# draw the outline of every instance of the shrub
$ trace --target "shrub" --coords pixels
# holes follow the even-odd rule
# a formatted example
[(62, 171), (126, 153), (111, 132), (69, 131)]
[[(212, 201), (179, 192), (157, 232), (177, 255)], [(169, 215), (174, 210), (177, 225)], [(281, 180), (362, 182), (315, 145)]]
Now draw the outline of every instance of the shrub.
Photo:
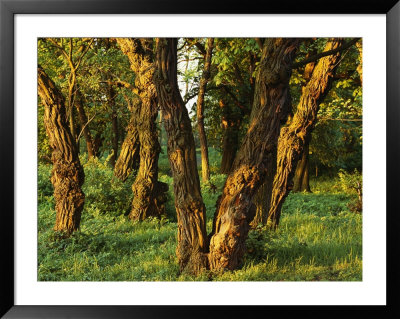
[(44, 198), (44, 197), (51, 196), (53, 195), (54, 189), (50, 179), (51, 177), (51, 172), (52, 166), (47, 164), (39, 164), (37, 174), (38, 172), (38, 201), (40, 202), (45, 199)]
[(102, 161), (98, 159), (93, 159), (83, 164), (85, 175), (85, 182), (83, 186), (83, 190), (85, 194), (85, 206), (89, 207), (93, 206), (100, 210), (100, 212), (115, 215), (115, 216), (128, 213), (130, 209), (132, 200), (132, 192), (131, 187), (135, 178), (135, 172), (133, 171), (127, 180), (123, 182), (116, 178), (113, 174), (113, 169), (108, 164), (108, 160)]
[(166, 146), (163, 146), (159, 155), (158, 165), (159, 173), (171, 176), (172, 174), (170, 165), (167, 153), (167, 149)]
[(341, 186), (344, 192), (353, 193), (357, 194), (357, 200), (349, 203), (349, 209), (354, 212), (362, 212), (362, 175), (356, 168), (353, 173), (349, 173), (341, 169), (338, 174), (339, 176)]

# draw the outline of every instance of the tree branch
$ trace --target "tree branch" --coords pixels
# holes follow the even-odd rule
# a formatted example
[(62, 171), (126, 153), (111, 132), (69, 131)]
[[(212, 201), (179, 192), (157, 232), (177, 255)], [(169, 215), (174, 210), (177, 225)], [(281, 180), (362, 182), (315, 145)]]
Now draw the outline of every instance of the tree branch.
[(53, 38), (46, 38), (46, 40), (50, 41), (52, 45), (59, 49), (61, 52), (66, 58), (68, 62), (70, 62), (69, 57), (67, 53), (64, 48), (57, 43)]
[(358, 41), (359, 41), (359, 38), (354, 38), (354, 39), (350, 41), (335, 49), (323, 52), (320, 53), (305, 59), (302, 61), (293, 64), (292, 67), (294, 69), (312, 62), (314, 62), (320, 59), (320, 58), (340, 52), (349, 48), (353, 45)]
[(87, 125), (93, 120), (96, 115), (96, 112), (92, 117), (92, 118), (88, 120), (84, 126), (82, 127), (81, 131), (76, 140), (77, 145), (83, 132)]
[(78, 59), (78, 61), (77, 61), (75, 69), (78, 69), (79, 66), (82, 60), (82, 59), (88, 51), (90, 47), (94, 40), (93, 38), (92, 38), (88, 45), (87, 45), (85, 49), (82, 53)]

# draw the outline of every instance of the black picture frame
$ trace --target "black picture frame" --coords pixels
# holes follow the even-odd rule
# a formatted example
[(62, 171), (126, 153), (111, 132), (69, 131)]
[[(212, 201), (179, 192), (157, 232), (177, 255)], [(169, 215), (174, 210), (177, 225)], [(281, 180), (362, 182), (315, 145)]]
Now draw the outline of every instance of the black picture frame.
[[(0, 172), (2, 189), (0, 193), (1, 199), (1, 228), (0, 235), (2, 245), (1, 260), (1, 303), (0, 314), (6, 318), (172, 318), (239, 317), (244, 318), (261, 314), (265, 316), (292, 315), (297, 317), (308, 316), (318, 316), (353, 317), (363, 315), (371, 315), (377, 318), (389, 318), (400, 317), (398, 288), (400, 273), (395, 263), (399, 241), (398, 222), (398, 210), (396, 198), (400, 159), (398, 138), (400, 134), (400, 67), (400, 3), (396, 0), (386, 1), (338, 0), (331, 4), (320, 0), (272, 2), (265, 1), (261, 3), (251, 0), (240, 4), (211, 1), (193, 2), (178, 0), (80, 0), (54, 0), (50, 1), (30, 0), (0, 0)], [(387, 22), (386, 36), (387, 42), (387, 60), (386, 138), (387, 151), (386, 155), (387, 197), (386, 207), (387, 231), (387, 306), (313, 306), (291, 306), (287, 307), (271, 306), (165, 306), (15, 306), (14, 298), (14, 173), (14, 14), (45, 14), (117, 14), (121, 13), (148, 14), (239, 14), (281, 14), (311, 14), (386, 14)], [(379, 107), (384, 107), (384, 100)]]

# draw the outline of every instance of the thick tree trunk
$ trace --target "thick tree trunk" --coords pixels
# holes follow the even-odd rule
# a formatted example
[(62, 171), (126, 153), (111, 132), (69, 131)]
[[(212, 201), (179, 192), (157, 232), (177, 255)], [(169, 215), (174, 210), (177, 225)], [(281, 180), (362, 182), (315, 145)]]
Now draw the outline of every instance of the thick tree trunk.
[(137, 106), (132, 110), (135, 117), (135, 122), (138, 134), (140, 149), (140, 162), (137, 176), (132, 188), (134, 195), (131, 212), (129, 216), (131, 220), (143, 220), (151, 216), (159, 216), (161, 210), (155, 206), (157, 194), (158, 164), (158, 159), (160, 151), (155, 120), (157, 116), (157, 96), (154, 81), (154, 68), (153, 39), (149, 38), (145, 39), (117, 38), (117, 41), (120, 46), (122, 51), (129, 59), (131, 68), (136, 74), (135, 85), (140, 102), (133, 105)]
[(168, 155), (174, 180), (175, 207), (177, 212), (178, 228), (178, 235), (177, 256), (181, 270), (196, 274), (207, 266), (207, 242), (205, 218), (205, 207), (202, 199), (196, 161), (195, 144), (189, 115), (180, 94), (177, 79), (177, 39), (168, 39), (162, 38), (157, 40), (156, 59), (157, 71), (155, 75), (155, 80), (159, 101), (164, 117), (164, 124), (168, 139)]
[(224, 174), (228, 174), (231, 168), (237, 151), (239, 142), (239, 138), (238, 127), (234, 127), (230, 126), (224, 130), (223, 141), (223, 146), (221, 164), (220, 172)]
[(223, 100), (220, 100), (219, 104), (223, 111), (222, 122), (223, 132), (223, 139), (222, 156), (220, 172), (224, 174), (228, 174), (232, 166), (239, 144), (239, 130), (241, 122), (240, 118), (236, 119), (233, 115), (230, 109)]
[(83, 104), (82, 97), (80, 94), (76, 94), (76, 99), (77, 99), (75, 104), (77, 108), (78, 112), (80, 125), (83, 129), (83, 133), (86, 143), (88, 154), (88, 158), (89, 160), (95, 157), (95, 153), (93, 144), (93, 140), (89, 129), (89, 125), (85, 110)]
[(292, 191), (295, 192), (311, 192), (311, 190), (309, 184), (309, 143), (308, 139), (305, 143), (301, 158), (298, 162), (294, 176), (294, 182), (293, 180), (294, 185)]
[(120, 153), (115, 165), (114, 170), (114, 175), (118, 178), (124, 181), (128, 178), (133, 169), (137, 169), (139, 166), (139, 158), (140, 160), (139, 150), (140, 148), (138, 132), (135, 123), (135, 119), (133, 114), (127, 127), (127, 132), (123, 144), (122, 144)]
[[(339, 60), (339, 53), (338, 53), (321, 58), (318, 62), (313, 71), (310, 80), (304, 88), (295, 114), (289, 126), (282, 128), (279, 139), (278, 149), (277, 172), (274, 179), (271, 206), (268, 217), (271, 220), (273, 227), (277, 227), (279, 223), (282, 205), (284, 200), (293, 186), (292, 181), (296, 166), (299, 159), (314, 127), (316, 122), (319, 105), (329, 91), (333, 76)], [(331, 50), (337, 48), (343, 41), (339, 39), (333, 39), (328, 41), (324, 51)]]
[(159, 143), (161, 147), (162, 145), (162, 129), (163, 117), (162, 110), (159, 110)]
[(210, 243), (209, 263), (212, 270), (225, 269), (234, 269), (238, 267), (245, 251), (245, 244), (250, 224), (255, 214), (255, 206), (252, 201), (254, 196), (263, 182), (267, 173), (268, 163), (274, 160), (273, 154), (277, 144), (281, 123), (285, 122), (290, 109), (289, 81), (291, 74), (291, 66), (298, 44), (298, 39), (289, 39), (276, 38), (265, 40), (258, 74), (256, 78), (255, 93), (248, 131), (234, 161), (231, 172), (228, 176), (221, 196), (219, 200), (214, 219), (213, 234)]
[(210, 76), (210, 71), (212, 52), (213, 48), (214, 38), (209, 38), (207, 42), (207, 48), (206, 55), (204, 61), (204, 68), (202, 76), (199, 87), (199, 90), (197, 102), (197, 115), (198, 127), (200, 143), (201, 152), (202, 170), (202, 182), (208, 182), (210, 177), (209, 164), (208, 151), (207, 140), (204, 125), (204, 99), (206, 87)]
[(256, 207), (255, 216), (251, 224), (251, 227), (254, 228), (260, 225), (265, 225), (267, 221), (267, 218), (270, 207), (270, 203), (271, 199), (272, 191), (273, 180), (276, 172), (276, 148), (273, 153), (273, 160), (267, 163), (267, 172), (265, 177), (265, 181), (259, 189), (253, 201)]
[(46, 130), (52, 150), (52, 158), (53, 166), (51, 180), (54, 187), (54, 192), (56, 216), (56, 222), (53, 230), (63, 232), (67, 236), (79, 228), (81, 215), (83, 209), (85, 196), (81, 188), (84, 181), (84, 172), (79, 160), (76, 143), (73, 139), (66, 121), (66, 111), (64, 102), (64, 98), (56, 87), (54, 83), (39, 65), (38, 70), (38, 93), (45, 108), (44, 119)]

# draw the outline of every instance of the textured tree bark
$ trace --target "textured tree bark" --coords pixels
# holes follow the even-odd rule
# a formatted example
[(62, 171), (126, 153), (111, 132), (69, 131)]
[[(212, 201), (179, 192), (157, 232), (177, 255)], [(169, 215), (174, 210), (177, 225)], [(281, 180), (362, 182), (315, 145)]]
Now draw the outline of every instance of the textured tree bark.
[(177, 212), (178, 228), (178, 243), (176, 251), (181, 271), (185, 271), (196, 274), (202, 271), (207, 265), (207, 242), (205, 218), (205, 207), (202, 199), (196, 161), (195, 146), (191, 124), (187, 110), (180, 94), (177, 79), (177, 38), (161, 38), (156, 40), (157, 44), (156, 53), (156, 69), (155, 80), (159, 102), (163, 112), (165, 129), (168, 137), (168, 155), (174, 180), (175, 207)]
[(134, 195), (131, 212), (129, 216), (131, 220), (143, 220), (151, 216), (159, 216), (160, 210), (156, 206), (157, 189), (158, 169), (158, 159), (160, 151), (155, 120), (157, 116), (157, 96), (154, 81), (154, 68), (153, 39), (149, 38), (143, 39), (121, 38), (116, 39), (122, 51), (129, 59), (131, 68), (136, 74), (135, 81), (136, 93), (140, 99), (139, 103), (135, 103), (131, 113), (134, 115), (135, 123), (137, 129), (140, 147), (140, 161), (138, 173), (132, 188)]
[(231, 172), (228, 176), (214, 216), (213, 234), (210, 243), (209, 263), (212, 270), (228, 269), (232, 270), (238, 267), (245, 251), (245, 242), (249, 229), (249, 225), (255, 214), (255, 206), (252, 201), (254, 196), (263, 182), (267, 173), (268, 163), (273, 161), (273, 154), (277, 144), (281, 123), (285, 122), (290, 109), (290, 94), (288, 85), (291, 73), (291, 66), (298, 44), (298, 39), (290, 39), (274, 38), (265, 40), (263, 48), (259, 71), (256, 78), (255, 93), (248, 131), (234, 161)]
[(140, 149), (139, 138), (137, 129), (135, 125), (135, 120), (133, 114), (127, 127), (127, 132), (123, 144), (122, 144), (120, 153), (115, 165), (114, 170), (114, 175), (121, 180), (124, 181), (128, 178), (133, 169), (137, 169), (139, 166), (140, 157), (139, 150)]
[(259, 189), (253, 201), (256, 207), (255, 217), (251, 223), (251, 227), (254, 228), (260, 225), (265, 225), (267, 221), (268, 211), (269, 213), (272, 191), (272, 187), (274, 178), (276, 171), (276, 148), (273, 153), (272, 161), (267, 163), (267, 171), (264, 182)]
[(161, 147), (162, 145), (162, 131), (163, 115), (161, 109), (159, 112), (159, 143)]
[(306, 140), (303, 151), (301, 155), (301, 157), (297, 164), (294, 176), (293, 184), (293, 192), (311, 192), (311, 190), (309, 184), (309, 142), (310, 141)]
[(208, 151), (207, 140), (204, 125), (204, 99), (206, 87), (210, 76), (210, 71), (212, 52), (213, 48), (214, 38), (209, 38), (207, 41), (207, 48), (206, 55), (204, 61), (204, 68), (201, 80), (200, 80), (198, 97), (197, 102), (197, 115), (198, 127), (200, 143), (201, 152), (202, 170), (202, 182), (208, 182), (210, 177), (209, 164)]
[(88, 158), (89, 160), (95, 157), (95, 153), (93, 144), (93, 140), (90, 132), (89, 125), (85, 110), (84, 109), (82, 97), (79, 92), (76, 95), (76, 102), (75, 104), (77, 108), (78, 112), (80, 125), (83, 129), (83, 133), (86, 143), (88, 154)]
[(53, 82), (47, 75), (42, 68), (38, 65), (38, 93), (45, 108), (44, 119), (46, 130), (52, 150), (52, 158), (53, 166), (51, 180), (54, 187), (54, 192), (56, 216), (55, 231), (63, 232), (67, 236), (79, 228), (81, 215), (83, 209), (85, 196), (81, 188), (84, 181), (84, 172), (79, 160), (76, 143), (73, 139), (68, 126), (64, 98)]
[[(319, 109), (319, 105), (329, 91), (339, 59), (340, 53), (336, 53), (322, 58), (317, 63), (312, 73), (310, 80), (304, 88), (295, 114), (289, 126), (282, 128), (278, 142), (277, 171), (274, 179), (271, 206), (268, 216), (271, 221), (274, 228), (278, 227), (280, 218), (282, 204), (284, 200), (293, 186), (292, 181), (296, 166), (299, 159), (314, 127), (317, 119), (317, 113)], [(333, 39), (328, 41), (324, 51), (335, 49), (342, 44), (342, 39)]]
[(235, 118), (232, 113), (230, 109), (223, 100), (220, 100), (219, 104), (223, 111), (222, 122), (222, 126), (224, 131), (223, 140), (223, 147), (220, 172), (224, 174), (228, 174), (231, 168), (239, 145), (239, 130), (241, 122), (240, 118)]

